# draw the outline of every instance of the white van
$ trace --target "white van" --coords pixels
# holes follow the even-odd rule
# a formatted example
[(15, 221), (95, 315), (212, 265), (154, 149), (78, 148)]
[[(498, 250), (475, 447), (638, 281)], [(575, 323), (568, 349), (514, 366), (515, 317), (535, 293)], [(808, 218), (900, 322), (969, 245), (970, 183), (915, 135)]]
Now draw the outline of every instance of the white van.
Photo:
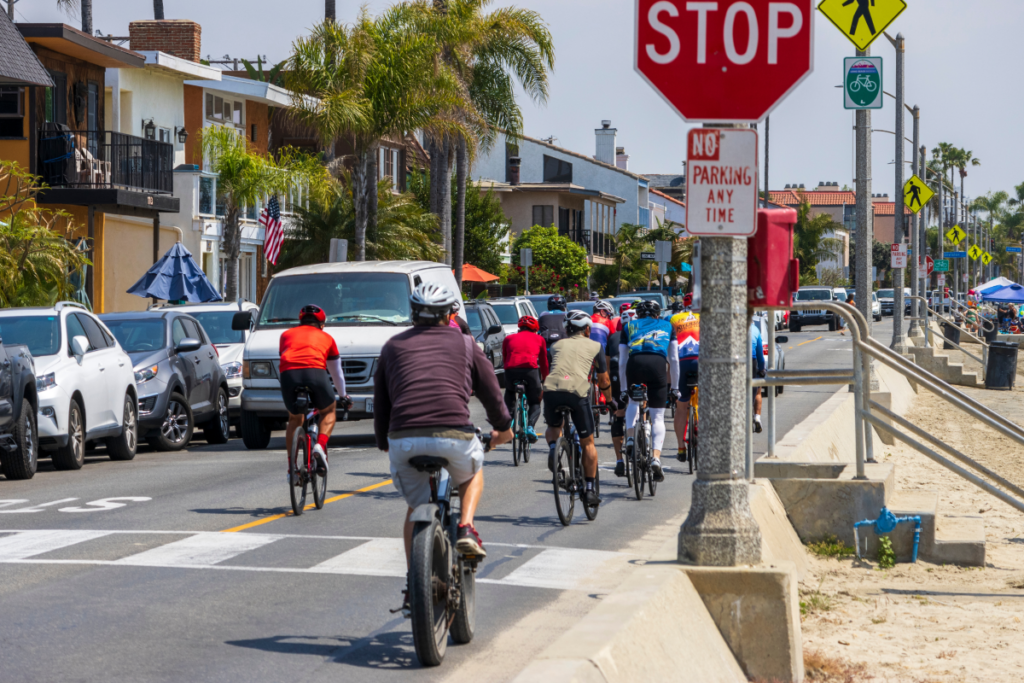
[[(373, 375), (380, 352), (386, 340), (412, 326), (409, 297), (413, 288), (422, 282), (435, 282), (459, 292), (451, 268), (443, 264), (421, 261), (368, 261), (363, 262), (329, 263), (294, 268), (273, 276), (256, 316), (252, 318), (251, 331), (243, 353), (243, 385), (241, 413), (241, 431), (244, 444), (248, 449), (262, 449), (268, 446), (272, 430), (284, 428), (287, 417), (279, 385), (279, 344), (282, 333), (298, 324), (298, 312), (307, 304), (319, 305), (327, 315), (325, 330), (334, 337), (339, 349), (348, 392), (355, 404), (347, 416), (348, 420), (373, 419)], [(246, 312), (236, 314), (235, 327), (248, 325)]]

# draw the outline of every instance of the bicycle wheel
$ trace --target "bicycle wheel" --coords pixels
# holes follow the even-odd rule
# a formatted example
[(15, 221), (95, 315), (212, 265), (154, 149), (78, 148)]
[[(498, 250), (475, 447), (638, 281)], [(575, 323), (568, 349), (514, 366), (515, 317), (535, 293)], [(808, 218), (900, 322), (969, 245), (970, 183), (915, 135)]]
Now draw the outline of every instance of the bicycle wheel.
[(323, 508), (326, 499), (327, 481), (328, 471), (320, 475), (315, 468), (311, 472), (310, 480), (316, 509), (319, 510)]
[(475, 572), (461, 558), (457, 563), (459, 575), (459, 602), (455, 612), (451, 627), (452, 640), (457, 644), (466, 644), (472, 640), (475, 630)]
[[(529, 463), (530, 459), (532, 445), (529, 440), (530, 439), (524, 437), (521, 453), (521, 457), (524, 463)], [(529, 424), (528, 409), (526, 402), (524, 401), (522, 405), (520, 416), (521, 421), (524, 426), (524, 433), (525, 431), (525, 426)]]
[(689, 408), (689, 414), (687, 426), (687, 445), (686, 445), (688, 465), (690, 474), (694, 473), (696, 457), (696, 412), (692, 406)]
[[(598, 514), (599, 505), (592, 506), (588, 505), (584, 505), (584, 511), (587, 519), (592, 521), (595, 520)], [(594, 489), (597, 494), (600, 495), (600, 469), (599, 467), (595, 477), (594, 485)]]
[(290, 469), (297, 477), (297, 483), (290, 482), (290, 491), (292, 508), (294, 515), (298, 516), (303, 514), (309, 480), (307, 468), (308, 458), (308, 439), (304, 428), (300, 427), (294, 431), (292, 442)]
[(517, 396), (514, 416), (512, 448), (514, 465), (518, 468), (522, 444), (525, 440), (525, 425), (522, 424), (520, 406), (522, 399), (522, 395)]
[(573, 490), (575, 474), (572, 465), (572, 445), (565, 436), (563, 431), (563, 436), (559, 439), (556, 449), (555, 471), (553, 475), (553, 487), (555, 496), (556, 508), (559, 519), (564, 526), (568, 526), (571, 522), (574, 512), (575, 494)]
[(633, 472), (633, 484), (635, 493), (637, 500), (641, 500), (644, 493), (644, 478), (645, 474), (643, 469), (644, 447), (645, 437), (643, 427), (643, 421), (638, 421), (634, 433), (634, 444), (630, 458), (631, 468)]
[(436, 666), (441, 664), (446, 650), (449, 620), (447, 601), (448, 590), (438, 590), (451, 587), (449, 572), (448, 544), (442, 527), (436, 518), (428, 522), (415, 523), (408, 581), (411, 621), (415, 650), (418, 660), (425, 666)]

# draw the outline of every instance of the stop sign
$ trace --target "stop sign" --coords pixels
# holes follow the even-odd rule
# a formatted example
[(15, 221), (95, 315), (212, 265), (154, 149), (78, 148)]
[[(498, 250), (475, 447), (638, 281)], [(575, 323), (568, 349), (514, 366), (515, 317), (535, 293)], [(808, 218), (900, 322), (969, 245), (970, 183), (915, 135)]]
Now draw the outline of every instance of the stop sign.
[(759, 122), (813, 70), (813, 0), (732, 0), (704, 1), (682, 0), (637, 0), (635, 67), (642, 77), (689, 122)]

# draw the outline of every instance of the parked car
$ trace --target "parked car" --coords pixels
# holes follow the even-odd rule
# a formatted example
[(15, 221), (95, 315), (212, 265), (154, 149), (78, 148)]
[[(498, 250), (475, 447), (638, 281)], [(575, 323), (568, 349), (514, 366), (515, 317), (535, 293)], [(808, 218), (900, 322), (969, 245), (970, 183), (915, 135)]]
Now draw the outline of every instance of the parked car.
[[(833, 313), (824, 309), (807, 311), (796, 310), (790, 311), (789, 330), (795, 333), (801, 331), (802, 327), (810, 325), (828, 325), (829, 331), (834, 331), (838, 328), (836, 318)], [(802, 302), (813, 301), (834, 302), (834, 293), (831, 287), (801, 287), (794, 295), (794, 300)]]
[(547, 310), (547, 300), (554, 295), (549, 293), (547, 294), (528, 294), (523, 297), (531, 302), (538, 313), (542, 313)]
[[(762, 312), (755, 315), (753, 318), (759, 322), (761, 337), (763, 341), (763, 347), (762, 352), (766, 367), (768, 367), (768, 334), (767, 330), (768, 322), (767, 312)], [(775, 362), (772, 369), (777, 370), (785, 370), (785, 354), (781, 344), (788, 342), (788, 336), (783, 335), (775, 337)], [(784, 387), (778, 386), (774, 388), (776, 396), (782, 394)], [(764, 387), (762, 393), (767, 397), (768, 388)]]
[(567, 307), (567, 311), (578, 310), (582, 311), (588, 315), (594, 315), (594, 301), (578, 301), (576, 302), (570, 302)]
[(469, 301), (463, 306), (471, 332), (480, 348), (492, 363), (500, 385), (504, 388), (503, 344), (506, 334), (494, 309), (487, 301)]
[(503, 327), (506, 334), (513, 334), (518, 332), (518, 321), (521, 317), (529, 315), (536, 318), (539, 314), (531, 301), (525, 297), (517, 296), (513, 297), (497, 298), (487, 300), (497, 315)]
[[(279, 382), (279, 343), (282, 333), (298, 324), (297, 314), (304, 305), (314, 303), (323, 308), (327, 316), (325, 331), (335, 339), (341, 355), (347, 390), (354, 403), (350, 410), (338, 415), (348, 420), (373, 419), (373, 374), (375, 363), (385, 342), (412, 325), (409, 298), (412, 288), (422, 282), (436, 282), (455, 292), (459, 291), (450, 266), (440, 263), (417, 261), (364, 261), (320, 264), (293, 268), (274, 275), (264, 296), (254, 323), (252, 311), (236, 313), (231, 326), (237, 330), (252, 330), (243, 353), (243, 382), (241, 422), (242, 439), (248, 449), (263, 449), (269, 445), (272, 430), (283, 428), (287, 419)], [(465, 311), (458, 314), (465, 319)]]
[(203, 330), (212, 341), (219, 355), (219, 362), (227, 380), (230, 422), (240, 433), (241, 395), (243, 386), (242, 373), (242, 357), (245, 344), (251, 330), (232, 330), (232, 321), (235, 314), (241, 311), (258, 311), (258, 305), (240, 299), (235, 303), (218, 303), (150, 306), (150, 310), (158, 309), (163, 310), (174, 309), (189, 314), (199, 322)]
[(197, 320), (179, 309), (106, 314), (101, 317), (130, 357), (138, 392), (139, 432), (154, 449), (166, 451), (179, 450), (188, 445), (196, 426), (202, 426), (205, 438), (210, 443), (226, 443), (229, 437), (228, 385), (216, 348)]
[(36, 379), (34, 361), (28, 346), (3, 342), (2, 337), (4, 330), (0, 325), (0, 466), (7, 479), (31, 479), (36, 471), (38, 462), (38, 432), (36, 418), (38, 400), (36, 394)]
[[(889, 288), (885, 289), (879, 289), (876, 293), (879, 299), (882, 315), (893, 315), (894, 305), (894, 289)], [(909, 314), (910, 310), (910, 301), (907, 297), (911, 296), (911, 288), (904, 288), (904, 304), (905, 314)]]
[(836, 300), (841, 302), (845, 302), (849, 294), (853, 292), (852, 287), (849, 291), (846, 287), (833, 287), (832, 289)]
[(603, 299), (611, 304), (616, 315), (618, 315), (620, 306), (624, 303), (632, 303), (640, 300), (640, 298), (632, 295), (626, 295), (607, 299)]
[(644, 291), (637, 291), (628, 293), (623, 296), (628, 296), (648, 300), (654, 300), (658, 302), (663, 312), (668, 309), (668, 304), (667, 299), (663, 292), (655, 290), (649, 291)]
[(81, 469), (87, 446), (100, 442), (105, 443), (109, 457), (114, 460), (132, 460), (136, 454), (138, 417), (137, 394), (131, 359), (105, 325), (82, 305), (71, 302), (61, 302), (52, 307), (6, 309), (0, 311), (0, 328), (5, 342), (27, 345), (35, 361), (39, 448), (50, 453), (53, 465), (58, 470)]
[(941, 312), (949, 312), (951, 304), (951, 299), (948, 291), (933, 290), (927, 292), (927, 299), (929, 307), (933, 310), (938, 311), (940, 304), (940, 298), (942, 308)]
[[(881, 310), (881, 305), (876, 292), (872, 292), (872, 305), (871, 309), (872, 313), (872, 317), (875, 322), (881, 321), (882, 317)], [(855, 304), (856, 302), (856, 294), (855, 290), (851, 288), (848, 295), (853, 297)]]

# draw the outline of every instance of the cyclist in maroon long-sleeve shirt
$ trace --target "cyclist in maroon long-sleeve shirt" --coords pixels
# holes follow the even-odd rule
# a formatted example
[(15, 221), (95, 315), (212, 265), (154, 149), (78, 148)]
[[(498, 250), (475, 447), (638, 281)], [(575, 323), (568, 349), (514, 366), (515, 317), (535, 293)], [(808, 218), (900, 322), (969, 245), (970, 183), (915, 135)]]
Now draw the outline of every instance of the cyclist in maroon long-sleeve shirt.
[(540, 323), (531, 316), (524, 316), (518, 321), (519, 332), (506, 337), (503, 343), (503, 354), (505, 373), (505, 386), (504, 401), (510, 413), (514, 410), (517, 384), (523, 383), (525, 387), (525, 395), (529, 406), (528, 423), (526, 430), (528, 440), (534, 444), (538, 439), (534, 428), (541, 412), (542, 382), (548, 374), (549, 368), (546, 340), (538, 332)]

